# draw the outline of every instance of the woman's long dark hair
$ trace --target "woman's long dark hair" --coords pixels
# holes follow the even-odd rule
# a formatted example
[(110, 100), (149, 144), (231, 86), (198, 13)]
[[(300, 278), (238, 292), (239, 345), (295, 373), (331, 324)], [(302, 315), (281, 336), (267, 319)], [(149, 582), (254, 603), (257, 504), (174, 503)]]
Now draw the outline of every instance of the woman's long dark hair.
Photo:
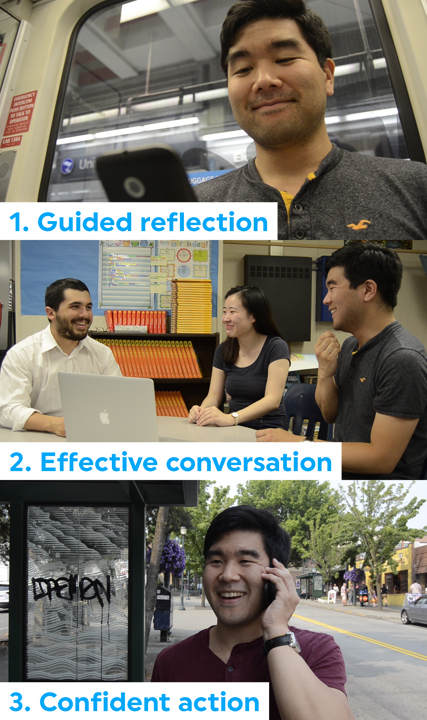
[[(262, 335), (282, 337), (274, 322), (269, 302), (266, 296), (262, 290), (256, 286), (236, 286), (227, 292), (225, 299), (232, 295), (238, 295), (241, 301), (243, 306), (249, 314), (255, 316), (254, 328), (256, 332)], [(238, 339), (227, 337), (222, 346), (221, 352), (224, 362), (228, 364), (233, 364), (237, 360), (239, 352), (239, 346)]]

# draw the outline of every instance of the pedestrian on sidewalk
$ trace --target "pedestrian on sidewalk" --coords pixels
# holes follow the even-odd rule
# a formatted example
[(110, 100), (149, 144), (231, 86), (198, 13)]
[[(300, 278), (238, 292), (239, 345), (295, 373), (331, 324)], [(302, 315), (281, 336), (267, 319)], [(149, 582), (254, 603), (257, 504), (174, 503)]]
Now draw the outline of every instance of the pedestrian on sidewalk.
[(368, 604), (368, 589), (365, 583), (363, 583), (359, 588), (359, 595), (360, 607), (363, 607), (365, 603)]
[(341, 593), (340, 591), (343, 606), (346, 606), (347, 604), (347, 586), (344, 582), (341, 588)]
[(372, 588), (371, 593), (371, 597), (372, 607), (376, 607), (377, 603), (377, 597), (376, 592), (374, 588)]
[(387, 588), (385, 584), (386, 583), (384, 583), (381, 588), (381, 592), (382, 604), (383, 607), (387, 607), (388, 606), (387, 599)]

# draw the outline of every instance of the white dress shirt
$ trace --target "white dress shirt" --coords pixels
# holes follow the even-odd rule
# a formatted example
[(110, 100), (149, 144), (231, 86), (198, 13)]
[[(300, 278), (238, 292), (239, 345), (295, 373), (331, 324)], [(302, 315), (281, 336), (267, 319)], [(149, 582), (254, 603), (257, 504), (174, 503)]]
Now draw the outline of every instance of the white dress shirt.
[(16, 431), (22, 431), (28, 419), (35, 411), (47, 415), (62, 417), (63, 413), (59, 389), (58, 372), (121, 376), (121, 372), (110, 349), (101, 343), (88, 337), (79, 342), (69, 356), (59, 347), (49, 327), (23, 340), (10, 349), (3, 361), (0, 373), (0, 425)]

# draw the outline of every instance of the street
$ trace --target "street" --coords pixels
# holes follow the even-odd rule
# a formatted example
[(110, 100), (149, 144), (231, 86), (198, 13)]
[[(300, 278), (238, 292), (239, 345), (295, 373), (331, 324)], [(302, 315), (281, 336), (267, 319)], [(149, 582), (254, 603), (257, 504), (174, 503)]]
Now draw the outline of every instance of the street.
[[(297, 609), (294, 625), (309, 630), (325, 632), (332, 635), (341, 648), (345, 660), (348, 680), (346, 688), (350, 705), (355, 717), (367, 720), (401, 720), (406, 717), (423, 717), (425, 710), (425, 696), (423, 691), (427, 667), (427, 626), (402, 626), (399, 617), (383, 620), (331, 611), (313, 602), (310, 606), (301, 604)], [(308, 620), (326, 624), (331, 627), (325, 628)], [(351, 633), (361, 636), (356, 638), (346, 633)]]

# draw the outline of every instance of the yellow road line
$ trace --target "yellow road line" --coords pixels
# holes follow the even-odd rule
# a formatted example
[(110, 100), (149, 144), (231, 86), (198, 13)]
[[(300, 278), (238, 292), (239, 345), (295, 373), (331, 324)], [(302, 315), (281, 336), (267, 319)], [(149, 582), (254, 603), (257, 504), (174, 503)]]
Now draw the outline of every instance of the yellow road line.
[(315, 624), (346, 635), (392, 650), (421, 660), (427, 661), (427, 656), (423, 655), (392, 645), (357, 634), (317, 621), (308, 618), (303, 616), (294, 614), (293, 617)]

